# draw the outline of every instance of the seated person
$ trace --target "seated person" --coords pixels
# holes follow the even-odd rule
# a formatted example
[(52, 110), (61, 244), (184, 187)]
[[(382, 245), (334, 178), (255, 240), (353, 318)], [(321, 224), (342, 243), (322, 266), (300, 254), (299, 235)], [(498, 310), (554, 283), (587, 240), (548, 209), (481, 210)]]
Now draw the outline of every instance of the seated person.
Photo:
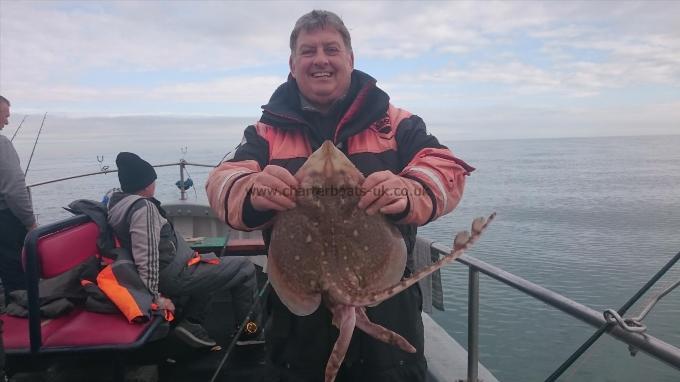
[(159, 308), (175, 311), (175, 302), (189, 300), (186, 304), (181, 306), (182, 316), (175, 328), (175, 333), (181, 340), (194, 347), (211, 347), (217, 345), (202, 325), (207, 305), (215, 293), (231, 292), (234, 303), (234, 318), (238, 324), (242, 323), (255, 299), (257, 287), (254, 265), (244, 257), (232, 257), (218, 258), (213, 255), (198, 261), (194, 256), (194, 252), (173, 228), (159, 202), (154, 198), (156, 173), (152, 166), (135, 154), (121, 151), (116, 158), (121, 191), (112, 193), (108, 201), (108, 221), (123, 247), (130, 250), (140, 277), (152, 295)]

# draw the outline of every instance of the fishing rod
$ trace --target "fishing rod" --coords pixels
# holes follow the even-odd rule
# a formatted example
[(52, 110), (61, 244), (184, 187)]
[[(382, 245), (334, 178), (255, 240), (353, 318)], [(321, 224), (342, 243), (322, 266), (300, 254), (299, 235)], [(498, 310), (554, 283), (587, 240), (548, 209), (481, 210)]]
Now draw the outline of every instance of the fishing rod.
[[(615, 325), (616, 321), (612, 322), (607, 319), (607, 315), (605, 315), (606, 322), (590, 337), (544, 381), (547, 382), (554, 382), (582, 355), (607, 331)], [(643, 295), (671, 268), (680, 260), (680, 252), (679, 252), (667, 263), (644, 285), (616, 312), (619, 316), (623, 316), (629, 308), (633, 306), (637, 301)]]
[(27, 174), (35, 151), (38, 141), (42, 131), (47, 114), (47, 112), (46, 112), (43, 117), (39, 131), (35, 141), (25, 172), (24, 176), (26, 177)]
[[(226, 350), (224, 355), (209, 382), (215, 382), (226, 362), (229, 356), (233, 350), (240, 335), (244, 330), (246, 326), (249, 322), (257, 306), (270, 285), (270, 281), (268, 278), (267, 280), (257, 295), (248, 312), (239, 327)], [(240, 147), (240, 143), (235, 149), (227, 152), (223, 157), (213, 168), (218, 167), (232, 152)], [(225, 255), (227, 250), (227, 241), (221, 251), (220, 257)]]
[(235, 346), (240, 334), (242, 333), (244, 329), (251, 319), (256, 307), (260, 301), (267, 290), (270, 284), (268, 279), (259, 292), (249, 310), (246, 316), (240, 325), (237, 331), (229, 345), (215, 372), (210, 381), (211, 382), (215, 382), (228, 358)]
[(231, 150), (227, 152), (223, 157), (217, 164), (217, 165), (214, 166), (217, 167), (226, 159), (224, 158), (226, 158), (234, 151), (232, 150)]
[(25, 115), (18, 127), (15, 131), (10, 141), (13, 142), (14, 139), (21, 128), (24, 122), (27, 117), (27, 115)]

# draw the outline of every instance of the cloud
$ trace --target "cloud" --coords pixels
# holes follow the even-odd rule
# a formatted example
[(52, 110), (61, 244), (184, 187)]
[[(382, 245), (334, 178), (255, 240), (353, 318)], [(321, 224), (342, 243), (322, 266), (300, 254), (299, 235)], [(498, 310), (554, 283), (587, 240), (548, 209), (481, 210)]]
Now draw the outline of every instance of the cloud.
[(195, 102), (221, 102), (227, 99), (239, 99), (243, 102), (253, 101), (260, 102), (270, 96), (271, 90), (285, 81), (285, 77), (269, 76), (241, 76), (237, 77), (226, 77), (210, 81), (188, 82), (165, 85), (150, 88), (134, 87), (118, 87), (102, 89), (92, 86), (52, 86), (44, 87), (38, 95), (31, 89), (18, 90), (14, 94), (19, 97), (32, 97), (36, 100), (47, 101), (58, 99), (62, 101), (75, 101), (84, 99), (104, 101), (109, 101), (124, 98), (145, 98), (161, 100), (172, 99), (176, 101)]
[(285, 51), (285, 47), (253, 31), (265, 31), (264, 36), (269, 36), (267, 24), (257, 17), (239, 18), (227, 3), (211, 2), (195, 6), (179, 2), (160, 3), (144, 2), (87, 3), (71, 8), (55, 6), (60, 3), (42, 2), (5, 2), (3, 6), (3, 28), (2, 41), (9, 58), (3, 62), (6, 66), (3, 70), (44, 69), (49, 65), (56, 65), (72, 74), (87, 68), (104, 68), (131, 67), (137, 70), (156, 70), (170, 68), (178, 70), (199, 70), (207, 68), (220, 68), (225, 69), (263, 65), (272, 56)]
[[(288, 53), (287, 46), (289, 31), (296, 18), (310, 8), (309, 3), (266, 2), (169, 2), (164, 4), (142, 1), (80, 3), (40, 2), (3, 2), (2, 39), (5, 55), (2, 71), (20, 76), (49, 78), (48, 67), (53, 66), (73, 76), (85, 68), (132, 68), (136, 70), (221, 70), (266, 65), (274, 59), (285, 60)], [(463, 51), (488, 43), (488, 34), (498, 35), (523, 28), (542, 25), (554, 18), (543, 6), (522, 7), (502, 2), (483, 7), (465, 2), (401, 3), (399, 9), (386, 2), (349, 2), (341, 4), (323, 2), (344, 17), (354, 35), (355, 44), (361, 47), (361, 54), (370, 57), (393, 58), (413, 57), (431, 51)]]
[[(478, 83), (504, 85), (501, 91), (514, 95), (523, 94), (548, 93), (569, 97), (596, 96), (609, 89), (621, 89), (643, 85), (680, 86), (680, 35), (658, 34), (614, 35), (617, 31), (587, 26), (583, 27), (570, 26), (532, 31), (526, 35), (540, 41), (539, 56), (521, 55), (517, 53), (500, 53), (462, 65), (451, 63), (434, 72), (402, 73), (395, 81), (403, 84), (407, 82), (457, 86), (463, 83)], [(530, 63), (539, 57), (541, 63)]]
[(256, 76), (252, 77), (229, 77), (220, 79), (215, 81), (203, 82), (182, 83), (174, 85), (161, 86), (152, 90), (149, 94), (150, 98), (163, 99), (169, 98), (180, 101), (195, 102), (221, 102), (225, 100), (234, 100), (238, 99), (241, 102), (258, 102), (262, 103), (270, 97), (272, 90), (282, 83), (287, 79), (283, 76)]
[(515, 61), (501, 64), (485, 64), (475, 65), (469, 69), (447, 69), (431, 74), (421, 74), (415, 79), (418, 81), (444, 82), (461, 80), (465, 81), (486, 82), (491, 82), (512, 85), (519, 85), (528, 88), (551, 88), (560, 84), (560, 81), (549, 73), (534, 66)]
[[(219, 115), (240, 110), (255, 110), (287, 76), (288, 36), (297, 17), (313, 8), (330, 9), (342, 16), (353, 36), (353, 45), (358, 63), (370, 62), (380, 85), (388, 90), (393, 100), (416, 107), (439, 106), (438, 115), (448, 115), (447, 105), (462, 103), (477, 111), (497, 104), (524, 105), (535, 103), (566, 112), (586, 99), (599, 104), (617, 102), (605, 95), (613, 90), (632, 97), (638, 87), (658, 86), (669, 93), (680, 84), (680, 32), (677, 27), (678, 2), (439, 2), (381, 2), (377, 1), (315, 2), (182, 2), (126, 1), (122, 2), (4, 1), (0, 2), (0, 92), (9, 95), (18, 110), (93, 111), (139, 114), (147, 107), (150, 113), (171, 113), (176, 110)], [(674, 102), (669, 97), (651, 96), (649, 103)], [(670, 121), (678, 116), (664, 108), (662, 116)]]
[(606, 107), (587, 106), (571, 107), (557, 107), (521, 105), (516, 106), (499, 104), (487, 107), (466, 108), (451, 106), (447, 117), (432, 109), (423, 109), (419, 114), (426, 121), (429, 131), (442, 140), (514, 139), (603, 136), (664, 135), (677, 135), (680, 128), (680, 101), (653, 105), (646, 105), (636, 108), (618, 106)]

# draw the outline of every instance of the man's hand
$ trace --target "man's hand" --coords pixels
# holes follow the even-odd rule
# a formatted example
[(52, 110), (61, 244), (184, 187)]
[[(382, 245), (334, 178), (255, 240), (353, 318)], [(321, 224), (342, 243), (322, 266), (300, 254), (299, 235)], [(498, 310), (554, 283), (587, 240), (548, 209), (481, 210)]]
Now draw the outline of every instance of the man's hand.
[(37, 224), (35, 223), (31, 224), (33, 225), (27, 226), (26, 225), (26, 230), (29, 231), (33, 230), (33, 229), (37, 228)]
[(173, 313), (174, 313), (175, 309), (174, 303), (173, 303), (171, 299), (164, 297), (159, 297), (157, 300), (157, 304), (159, 309), (162, 310), (167, 310)]
[(358, 203), (358, 208), (365, 209), (368, 215), (372, 215), (379, 211), (384, 214), (390, 214), (394, 215), (404, 212), (408, 205), (408, 189), (406, 183), (407, 179), (401, 177), (392, 173), (391, 171), (386, 170), (370, 174), (365, 180), (362, 186), (362, 191), (365, 193)]
[(291, 209), (295, 207), (295, 191), (298, 186), (298, 182), (295, 178), (289, 171), (282, 167), (274, 165), (268, 165), (260, 172), (256, 173), (251, 193), (251, 203), (254, 209), (258, 211), (266, 211), (270, 210), (283, 211)]

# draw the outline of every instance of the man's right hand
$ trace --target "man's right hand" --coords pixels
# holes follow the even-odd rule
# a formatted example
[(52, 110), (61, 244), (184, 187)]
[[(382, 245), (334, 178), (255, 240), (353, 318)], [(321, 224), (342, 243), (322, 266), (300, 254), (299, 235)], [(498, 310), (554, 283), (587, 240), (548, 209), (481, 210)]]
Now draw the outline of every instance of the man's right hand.
[(299, 184), (297, 180), (289, 171), (282, 167), (274, 165), (268, 165), (260, 172), (253, 176), (255, 177), (251, 192), (251, 203), (254, 209), (258, 211), (266, 211), (270, 210), (281, 211), (285, 211), (295, 207), (295, 191)]

